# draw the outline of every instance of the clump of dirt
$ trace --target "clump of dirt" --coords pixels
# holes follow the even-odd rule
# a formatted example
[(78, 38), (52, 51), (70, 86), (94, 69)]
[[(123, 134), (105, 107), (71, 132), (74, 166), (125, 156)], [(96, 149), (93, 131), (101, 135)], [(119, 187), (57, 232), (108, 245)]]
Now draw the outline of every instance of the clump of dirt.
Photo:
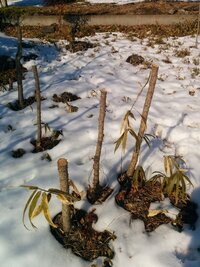
[(69, 233), (64, 234), (62, 230), (62, 217), (61, 212), (53, 218), (54, 223), (58, 225), (58, 228), (50, 227), (51, 232), (58, 242), (62, 244), (66, 249), (70, 248), (74, 254), (88, 261), (92, 261), (99, 257), (104, 257), (112, 259), (114, 256), (114, 252), (111, 248), (109, 244), (110, 241), (116, 239), (116, 236), (112, 233), (106, 230), (102, 232), (99, 232), (93, 229), (92, 225), (97, 222), (98, 218), (94, 211), (94, 210), (88, 213), (83, 210), (77, 210), (72, 207), (73, 214), (71, 220), (71, 228)]
[(60, 95), (54, 94), (53, 97), (53, 101), (56, 102), (60, 102), (68, 104), (66, 103), (74, 101), (80, 99), (82, 99), (76, 95), (69, 92), (64, 92)]
[(34, 147), (34, 151), (33, 149), (32, 153), (44, 152), (43, 151), (52, 149), (54, 147), (60, 143), (61, 139), (58, 139), (59, 135), (57, 136), (53, 136), (55, 135), (47, 137), (42, 137), (41, 140), (41, 145), (39, 146), (38, 147), (35, 139), (30, 141), (30, 142)]
[(24, 149), (20, 148), (15, 150), (14, 150), (10, 153), (12, 153), (12, 157), (15, 158), (19, 158), (23, 156), (26, 152)]
[[(126, 172), (118, 177), (118, 180), (121, 186), (119, 191), (115, 198), (116, 202), (118, 205), (131, 213), (131, 219), (139, 219), (143, 221), (147, 232), (153, 231), (159, 226), (163, 224), (167, 224), (171, 222), (178, 230), (182, 230), (184, 223), (190, 225), (193, 229), (198, 216), (196, 211), (197, 205), (188, 199), (186, 202), (180, 200), (176, 205), (174, 196), (164, 196), (161, 189), (161, 184), (158, 182), (147, 182), (139, 184), (137, 188), (134, 187), (133, 182), (126, 176)], [(150, 204), (157, 201), (162, 201), (164, 197), (169, 197), (171, 204), (180, 209), (180, 211), (175, 221), (168, 217), (164, 213), (160, 213), (152, 217), (148, 216), (149, 212)]]
[(145, 59), (141, 56), (136, 54), (133, 54), (127, 58), (126, 62), (127, 62), (133, 65), (134, 66), (140, 65), (140, 64), (144, 63)]
[(107, 186), (103, 186), (99, 185), (95, 190), (91, 187), (89, 186), (88, 190), (87, 191), (87, 197), (88, 201), (92, 204), (100, 204), (102, 203), (112, 194), (113, 190), (113, 189)]
[(70, 52), (75, 53), (79, 51), (85, 51), (89, 49), (89, 48), (93, 48), (95, 46), (92, 43), (83, 41), (76, 41), (66, 46), (67, 51), (68, 50), (70, 50)]

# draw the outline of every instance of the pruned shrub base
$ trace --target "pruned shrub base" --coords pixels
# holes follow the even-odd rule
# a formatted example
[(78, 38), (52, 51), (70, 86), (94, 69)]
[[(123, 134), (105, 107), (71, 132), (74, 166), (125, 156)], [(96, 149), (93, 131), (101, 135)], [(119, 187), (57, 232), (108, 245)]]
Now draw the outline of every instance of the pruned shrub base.
[(99, 232), (93, 229), (92, 224), (97, 222), (98, 218), (94, 211), (88, 213), (83, 210), (78, 210), (73, 208), (73, 215), (71, 219), (71, 229), (68, 234), (64, 234), (62, 230), (62, 217), (61, 213), (56, 215), (53, 220), (56, 225), (59, 227), (57, 228), (50, 227), (51, 232), (58, 242), (62, 244), (66, 249), (71, 249), (74, 254), (82, 258), (87, 261), (92, 261), (99, 257), (104, 257), (112, 259), (114, 257), (114, 253), (108, 243), (116, 238), (114, 234), (106, 230), (102, 232)]
[(118, 193), (115, 197), (116, 202), (118, 205), (131, 213), (131, 219), (139, 219), (143, 221), (145, 226), (145, 230), (148, 232), (154, 231), (158, 227), (163, 224), (172, 223), (180, 232), (183, 228), (183, 224), (188, 224), (194, 229), (198, 216), (196, 210), (198, 205), (191, 201), (188, 195), (188, 201), (181, 201), (181, 200), (177, 203), (175, 203), (175, 196), (169, 196), (171, 204), (180, 209), (180, 211), (175, 221), (167, 216), (163, 213), (160, 213), (154, 216), (148, 216), (149, 212), (150, 204), (157, 201), (162, 201), (164, 197), (169, 197), (163, 195), (160, 183), (146, 182), (145, 184), (141, 185), (136, 189), (131, 182), (124, 173), (117, 178), (121, 186), (121, 187)]
[(48, 136), (50, 137), (42, 137), (41, 140), (41, 145), (39, 146), (37, 146), (36, 141), (35, 139), (30, 141), (30, 142), (34, 147), (34, 151), (33, 149), (32, 153), (44, 152), (43, 151), (52, 149), (54, 147), (59, 144), (59, 143), (61, 140), (62, 139), (58, 139), (53, 136)]

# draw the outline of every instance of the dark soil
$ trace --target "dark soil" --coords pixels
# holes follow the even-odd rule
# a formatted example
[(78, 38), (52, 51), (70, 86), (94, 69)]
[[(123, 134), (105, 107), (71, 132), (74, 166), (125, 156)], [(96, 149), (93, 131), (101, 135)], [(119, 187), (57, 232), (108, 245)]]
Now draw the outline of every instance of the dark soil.
[(194, 229), (198, 216), (196, 211), (197, 205), (188, 199), (186, 202), (180, 201), (175, 205), (175, 199), (173, 196), (169, 197), (172, 204), (181, 210), (177, 217), (176, 222), (174, 222), (168, 217), (162, 213), (157, 214), (156, 216), (150, 217), (148, 215), (150, 204), (157, 201), (162, 201), (164, 197), (161, 190), (161, 186), (159, 182), (154, 183), (150, 182), (146, 182), (145, 184), (141, 185), (136, 189), (133, 185), (131, 181), (127, 177), (125, 173), (118, 177), (118, 180), (121, 186), (120, 190), (115, 198), (116, 202), (118, 205), (131, 213), (131, 219), (139, 219), (143, 221), (147, 232), (153, 231), (159, 226), (163, 224), (171, 223), (180, 230), (184, 229), (183, 228), (183, 224), (188, 224)]
[(126, 62), (127, 62), (133, 65), (134, 66), (140, 65), (140, 64), (144, 63), (145, 59), (141, 56), (136, 54), (133, 54), (127, 58)]
[(23, 156), (26, 152), (24, 149), (20, 148), (16, 150), (14, 150), (10, 153), (12, 153), (12, 157), (15, 158), (19, 158)]
[(99, 257), (106, 257), (111, 259), (114, 257), (114, 253), (108, 243), (116, 238), (114, 234), (107, 231), (99, 232), (92, 228), (92, 224), (97, 222), (98, 218), (94, 211), (88, 213), (83, 210), (77, 210), (72, 207), (73, 214), (71, 220), (72, 226), (68, 234), (64, 234), (62, 230), (62, 217), (61, 212), (53, 218), (54, 223), (58, 225), (58, 228), (50, 227), (51, 232), (58, 242), (62, 244), (66, 249), (71, 249), (74, 254), (88, 261), (92, 261)]
[(75, 53), (79, 51), (85, 51), (89, 49), (89, 48), (93, 48), (95, 46), (92, 43), (83, 41), (76, 41), (66, 46), (67, 51), (68, 50), (70, 50), (70, 52)]
[(34, 151), (33, 149), (32, 153), (44, 152), (43, 151), (52, 149), (54, 147), (59, 144), (59, 143), (61, 140), (62, 139), (58, 139), (53, 136), (49, 136), (51, 137), (42, 137), (41, 142), (41, 146), (39, 147), (36, 146), (36, 140), (31, 140), (30, 142), (34, 147)]
[(53, 97), (53, 101), (56, 102), (60, 102), (65, 103), (70, 102), (80, 99), (82, 99), (76, 95), (69, 92), (65, 92), (60, 95), (54, 94)]
[(113, 191), (113, 189), (107, 186), (100, 186), (99, 184), (98, 188), (95, 189), (89, 186), (88, 190), (87, 191), (87, 197), (88, 201), (92, 204), (99, 204), (103, 203), (112, 193)]

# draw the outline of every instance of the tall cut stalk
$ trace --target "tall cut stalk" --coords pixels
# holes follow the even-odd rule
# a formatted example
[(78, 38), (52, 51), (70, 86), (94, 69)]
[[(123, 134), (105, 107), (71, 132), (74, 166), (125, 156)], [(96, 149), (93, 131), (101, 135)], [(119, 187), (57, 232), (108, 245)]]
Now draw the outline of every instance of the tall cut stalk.
[[(68, 162), (66, 159), (62, 158), (60, 158), (57, 163), (58, 167), (58, 171), (60, 179), (60, 190), (69, 194), (69, 183), (68, 166)], [(63, 203), (62, 206), (62, 216), (63, 230), (65, 233), (69, 232), (69, 231), (71, 227), (70, 218), (71, 220), (70, 211), (70, 206), (67, 204)]]
[(96, 152), (94, 158), (93, 171), (94, 169), (93, 184), (93, 190), (97, 189), (99, 186), (99, 174), (100, 158), (102, 146), (104, 134), (104, 123), (106, 111), (106, 101), (107, 91), (105, 90), (101, 90), (100, 105), (99, 116), (98, 123), (99, 121), (98, 128), (98, 138), (96, 148)]
[(38, 74), (37, 67), (35, 65), (31, 67), (33, 68), (32, 69), (34, 74), (35, 84), (35, 91), (37, 106), (37, 134), (36, 147), (39, 148), (41, 147), (42, 129), (41, 128), (41, 101), (40, 86)]
[(149, 82), (149, 86), (145, 101), (143, 108), (139, 131), (137, 137), (136, 144), (133, 153), (131, 161), (127, 171), (127, 176), (129, 177), (133, 177), (134, 171), (135, 171), (139, 156), (142, 142), (146, 127), (147, 120), (148, 114), (153, 96), (157, 78), (158, 72), (158, 68), (160, 68), (156, 65), (152, 65), (152, 68)]
[(22, 57), (22, 32), (20, 24), (20, 20), (18, 17), (17, 27), (17, 31), (18, 47), (16, 55), (16, 74), (17, 78), (18, 96), (18, 100), (20, 108), (23, 108), (24, 104), (23, 88), (23, 84), (22, 82), (23, 78), (22, 69), (21, 61)]

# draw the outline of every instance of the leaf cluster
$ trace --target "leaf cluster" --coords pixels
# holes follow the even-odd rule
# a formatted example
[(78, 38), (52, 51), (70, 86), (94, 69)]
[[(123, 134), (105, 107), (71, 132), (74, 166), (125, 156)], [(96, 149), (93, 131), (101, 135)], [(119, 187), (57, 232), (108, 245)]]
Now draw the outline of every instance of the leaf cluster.
[(164, 169), (165, 173), (159, 172), (153, 172), (156, 174), (149, 180), (154, 182), (158, 181), (160, 182), (163, 193), (168, 195), (169, 196), (175, 196), (175, 204), (177, 204), (181, 199), (184, 203), (185, 202), (187, 198), (187, 192), (186, 194), (187, 188), (187, 183), (193, 186), (192, 182), (191, 181), (187, 175), (188, 170), (184, 167), (185, 165), (185, 161), (179, 157), (169, 156), (164, 156)]
[(142, 166), (137, 166), (135, 171), (134, 172), (132, 179), (132, 186), (136, 192), (137, 191), (138, 191), (139, 188), (144, 186), (146, 182), (147, 181), (145, 172)]
[(83, 192), (79, 192), (79, 191), (74, 183), (70, 180), (70, 185), (73, 189), (75, 193), (73, 194), (69, 194), (58, 189), (53, 188), (49, 188), (48, 190), (43, 189), (36, 186), (28, 185), (21, 185), (21, 187), (25, 188), (32, 191), (31, 195), (27, 201), (23, 212), (23, 216), (22, 220), (24, 225), (26, 229), (28, 229), (26, 225), (25, 224), (25, 215), (28, 208), (28, 216), (30, 223), (33, 228), (38, 228), (33, 224), (32, 220), (36, 217), (42, 213), (47, 221), (52, 227), (57, 228), (58, 226), (52, 221), (49, 209), (49, 203), (53, 194), (54, 195), (56, 196), (58, 200), (64, 204), (71, 205), (76, 201), (82, 200), (81, 199), (83, 195)]
[(126, 148), (128, 133), (137, 141), (138, 139), (138, 137), (134, 130), (134, 129), (130, 121), (130, 119), (134, 119), (135, 121), (135, 117), (134, 114), (130, 111), (132, 110), (128, 110), (125, 115), (122, 122), (120, 129), (120, 137), (116, 140), (115, 145), (115, 151), (114, 149), (115, 153), (121, 144), (122, 145), (122, 149), (124, 153), (126, 149)]

